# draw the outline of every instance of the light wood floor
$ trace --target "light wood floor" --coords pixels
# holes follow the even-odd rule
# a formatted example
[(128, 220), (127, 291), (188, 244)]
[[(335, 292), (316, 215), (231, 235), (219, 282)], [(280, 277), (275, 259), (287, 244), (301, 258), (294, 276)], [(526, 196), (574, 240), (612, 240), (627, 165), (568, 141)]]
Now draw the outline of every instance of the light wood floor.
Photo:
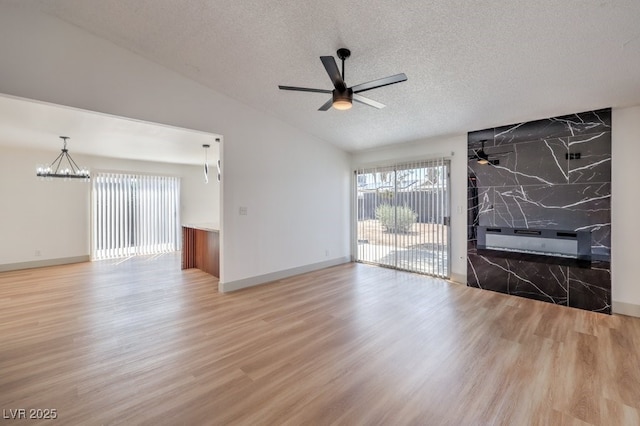
[(420, 276), (357, 264), (345, 265), (230, 294), (217, 294), (217, 281), (199, 270), (180, 271), (178, 255), (168, 255), (157, 258), (140, 258), (123, 262), (97, 262), (0, 274), (0, 409), (57, 408), (58, 419), (41, 424), (244, 424), (523, 425), (640, 425), (640, 318), (596, 314), (470, 288)]

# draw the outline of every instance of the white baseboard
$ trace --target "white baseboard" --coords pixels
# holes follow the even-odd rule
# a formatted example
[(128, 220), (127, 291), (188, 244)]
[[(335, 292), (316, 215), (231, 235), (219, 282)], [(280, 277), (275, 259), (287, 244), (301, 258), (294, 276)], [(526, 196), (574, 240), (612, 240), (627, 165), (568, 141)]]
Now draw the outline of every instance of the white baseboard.
[(640, 305), (632, 304), (623, 302), (613, 301), (612, 310), (614, 314), (620, 314), (629, 316), (640, 317)]
[(246, 288), (268, 283), (293, 276), (302, 274), (350, 262), (351, 261), (349, 256), (345, 256), (343, 257), (337, 258), (317, 263), (275, 272), (239, 280), (227, 282), (219, 282), (218, 287), (218, 292), (230, 292)]
[(0, 265), (0, 272), (4, 272), (27, 269), (68, 264), (87, 262), (91, 260), (89, 255), (84, 255), (86, 256), (81, 256), (62, 258), (41, 260), (8, 264), (4, 264)]
[(449, 281), (459, 284), (466, 285), (467, 281), (467, 275), (457, 274), (452, 273), (450, 276)]

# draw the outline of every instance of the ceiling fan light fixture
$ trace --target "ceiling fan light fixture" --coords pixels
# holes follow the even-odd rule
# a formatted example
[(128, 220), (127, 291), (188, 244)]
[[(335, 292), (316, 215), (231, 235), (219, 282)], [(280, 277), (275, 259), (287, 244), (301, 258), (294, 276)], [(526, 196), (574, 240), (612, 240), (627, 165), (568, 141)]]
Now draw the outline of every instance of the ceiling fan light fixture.
[(488, 154), (484, 152), (485, 143), (487, 140), (485, 139), (480, 141), (481, 143), (481, 148), (480, 150), (476, 152), (476, 155), (477, 163), (481, 165), (486, 165), (490, 163)]
[(326, 101), (317, 111), (327, 111), (332, 107), (338, 110), (347, 110), (351, 108), (353, 103), (354, 95), (357, 102), (379, 109), (384, 108), (385, 105), (361, 95), (362, 92), (402, 82), (407, 80), (406, 74), (402, 73), (349, 87), (345, 84), (345, 60), (350, 57), (351, 51), (345, 48), (340, 48), (337, 52), (338, 57), (342, 63), (342, 71), (338, 66), (333, 56), (321, 56), (320, 59), (333, 85), (334, 90), (278, 85), (280, 90), (322, 93), (332, 93), (332, 98)]
[(352, 102), (350, 102), (346, 100), (337, 100), (339, 101), (334, 101), (333, 106), (335, 109), (340, 110), (347, 110), (351, 108), (352, 108)]
[(353, 97), (353, 91), (350, 89), (348, 89), (343, 92), (340, 92), (336, 90), (333, 91), (333, 101), (332, 105), (335, 109), (340, 110), (347, 110), (352, 107)]

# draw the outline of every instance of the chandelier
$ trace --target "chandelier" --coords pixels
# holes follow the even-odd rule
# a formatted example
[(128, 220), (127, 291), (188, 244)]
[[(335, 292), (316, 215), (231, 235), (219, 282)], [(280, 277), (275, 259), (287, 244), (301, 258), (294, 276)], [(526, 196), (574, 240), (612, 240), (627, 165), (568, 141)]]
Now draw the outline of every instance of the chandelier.
[(90, 173), (88, 169), (79, 167), (69, 154), (67, 147), (67, 140), (70, 138), (65, 136), (59, 136), (63, 141), (63, 147), (60, 154), (58, 156), (50, 165), (41, 165), (37, 166), (37, 176), (44, 179), (52, 178), (75, 179), (82, 179), (86, 181), (90, 180)]

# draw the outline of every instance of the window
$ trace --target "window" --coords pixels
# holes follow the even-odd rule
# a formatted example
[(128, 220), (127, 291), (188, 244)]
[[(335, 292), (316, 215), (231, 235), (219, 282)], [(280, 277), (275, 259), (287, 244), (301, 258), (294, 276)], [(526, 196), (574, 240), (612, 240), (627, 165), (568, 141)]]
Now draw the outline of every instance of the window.
[(142, 254), (154, 254), (179, 250), (180, 246), (179, 208), (180, 190), (180, 178), (176, 177), (110, 173), (99, 173), (93, 178), (92, 191), (92, 259), (97, 260), (124, 257)]

